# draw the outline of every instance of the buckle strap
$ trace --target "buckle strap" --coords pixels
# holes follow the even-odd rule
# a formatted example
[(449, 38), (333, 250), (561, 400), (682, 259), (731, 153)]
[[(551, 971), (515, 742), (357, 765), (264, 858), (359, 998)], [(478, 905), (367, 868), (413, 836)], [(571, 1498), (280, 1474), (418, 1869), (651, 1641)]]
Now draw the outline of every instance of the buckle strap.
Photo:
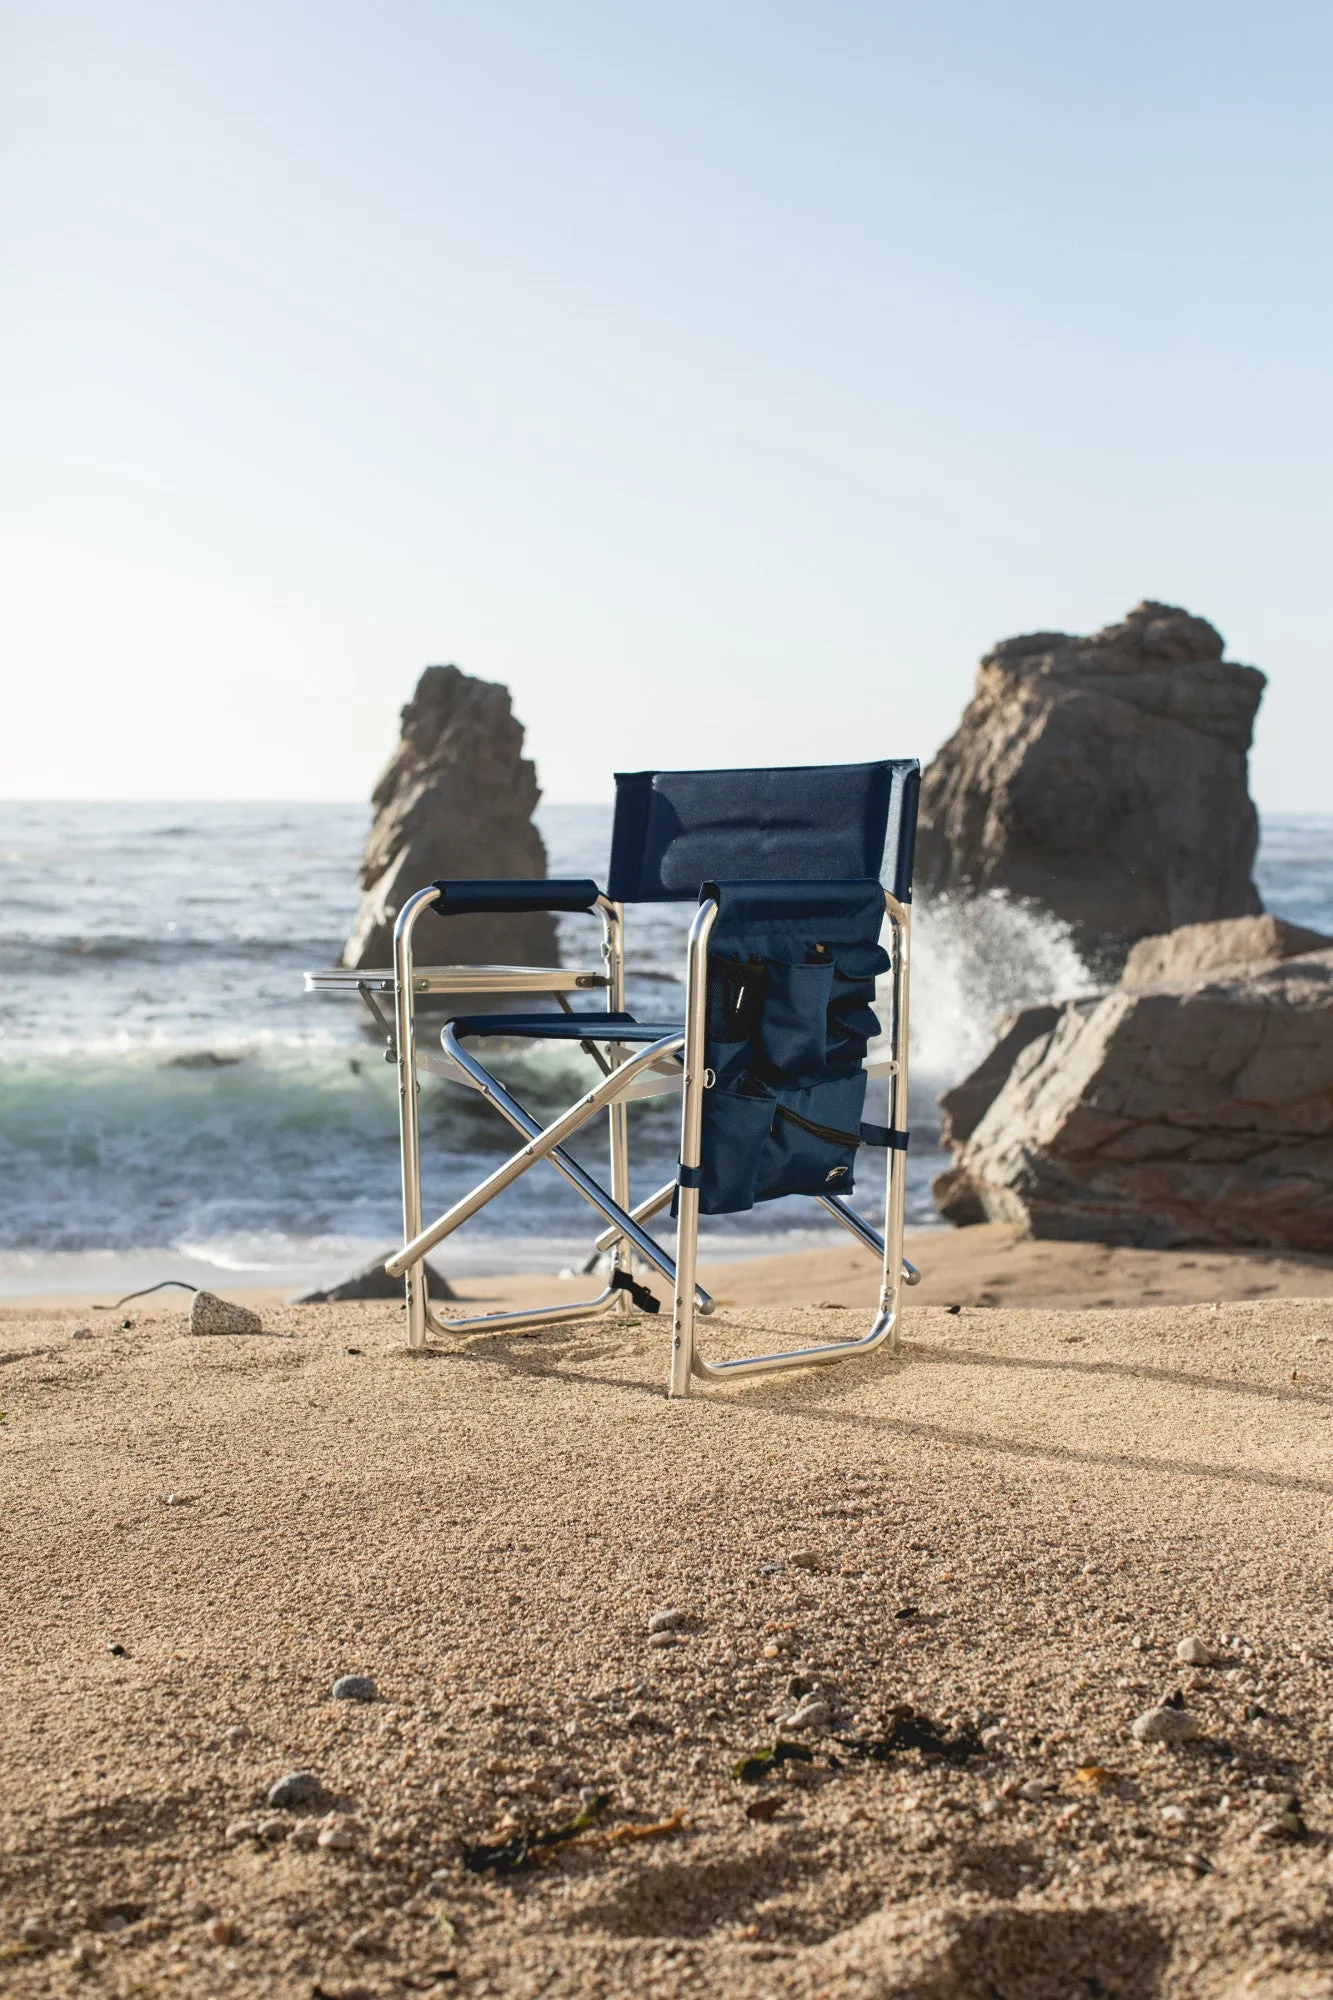
[(657, 1314), (660, 1310), (660, 1302), (653, 1292), (638, 1282), (626, 1271), (618, 1269), (612, 1272), (610, 1280), (610, 1288), (614, 1290), (623, 1290), (629, 1293), (635, 1305), (648, 1314)]

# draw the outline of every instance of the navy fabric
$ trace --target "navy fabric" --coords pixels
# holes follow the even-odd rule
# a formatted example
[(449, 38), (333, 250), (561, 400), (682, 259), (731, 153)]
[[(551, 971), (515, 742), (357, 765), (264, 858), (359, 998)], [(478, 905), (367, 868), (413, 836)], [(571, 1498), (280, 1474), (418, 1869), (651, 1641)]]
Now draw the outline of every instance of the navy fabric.
[(652, 1042), (673, 1034), (684, 1034), (683, 1025), (678, 1023), (641, 1023), (627, 1013), (552, 1013), (526, 1015), (488, 1015), (458, 1018), (453, 1024), (457, 1034), (474, 1037), (505, 1036), (519, 1039), (608, 1040), (627, 1042)]
[(758, 883), (783, 878), (805, 882), (881, 878), (900, 901), (910, 901), (920, 768), (916, 760), (886, 760), (867, 764), (618, 774), (608, 895), (623, 903), (696, 900), (704, 881), (721, 877)]
[(873, 1010), (876, 978), (891, 962), (877, 941), (884, 915), (883, 891), (876, 880), (708, 882), (702, 892), (719, 903), (709, 947), (705, 1060), (713, 1079), (704, 1093), (699, 1207), (704, 1214), (737, 1213), (780, 1195), (842, 1193), (851, 1189), (866, 1086), (864, 1063), (867, 1040), (880, 1026)]
[(546, 878), (539, 880), (507, 879), (479, 880), (439, 880), (432, 885), (441, 893), (431, 909), (443, 916), (483, 913), (578, 912), (592, 910), (600, 893), (596, 883), (587, 878)]

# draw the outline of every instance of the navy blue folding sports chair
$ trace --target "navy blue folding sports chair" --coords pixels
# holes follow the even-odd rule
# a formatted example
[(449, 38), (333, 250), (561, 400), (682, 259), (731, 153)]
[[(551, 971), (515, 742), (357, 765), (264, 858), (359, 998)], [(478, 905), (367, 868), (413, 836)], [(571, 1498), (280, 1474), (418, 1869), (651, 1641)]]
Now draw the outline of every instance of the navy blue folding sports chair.
[[(671, 1394), (687, 1395), (692, 1377), (728, 1376), (838, 1360), (896, 1340), (899, 1287), (917, 1276), (903, 1260), (911, 878), (919, 775), (914, 759), (860, 765), (619, 775), (607, 893), (590, 880), (436, 882), (408, 899), (395, 924), (395, 1038), (399, 1070), (405, 1243), (385, 1267), (406, 1280), (409, 1344), (423, 1347), (428, 1327), (442, 1334), (534, 1326), (657, 1302), (633, 1277), (634, 1254), (674, 1287)], [(477, 1090), (524, 1136), (524, 1145), (433, 1225), (422, 1228), (413, 1006), (415, 925), (428, 909), (442, 915), (538, 909), (601, 915), (607, 1011), (563, 1013), (459, 1016), (443, 1028), (444, 1061), (428, 1065)], [(696, 1350), (696, 1318), (713, 1310), (696, 1277), (699, 1214), (733, 1214), (785, 1193), (813, 1196), (884, 1262), (879, 1308), (867, 1335), (829, 1345), (711, 1364)], [(564, 1175), (608, 1223), (596, 1245), (613, 1259), (608, 1283), (595, 1301), (441, 1322), (430, 1310), (423, 1264), (428, 1252), (543, 1158)], [(698, 902), (687, 949), (685, 1022), (639, 1020), (625, 1011), (625, 906), (662, 901)], [(577, 1041), (599, 1062), (601, 1080), (544, 1129), (464, 1044), (490, 1038)], [(683, 1089), (682, 1136), (676, 1176), (631, 1210), (626, 1105), (632, 1096)], [(859, 1147), (887, 1148), (885, 1225), (882, 1236), (847, 1201)], [(602, 1186), (565, 1149), (565, 1142), (602, 1109), (610, 1112), (610, 1190)], [(877, 975), (892, 971), (888, 1058), (867, 1064)], [(889, 1125), (861, 1123), (867, 1076), (889, 1076)], [(643, 1225), (669, 1205), (677, 1218), (677, 1253), (673, 1259)], [(878, 942), (887, 913), (892, 949)]]

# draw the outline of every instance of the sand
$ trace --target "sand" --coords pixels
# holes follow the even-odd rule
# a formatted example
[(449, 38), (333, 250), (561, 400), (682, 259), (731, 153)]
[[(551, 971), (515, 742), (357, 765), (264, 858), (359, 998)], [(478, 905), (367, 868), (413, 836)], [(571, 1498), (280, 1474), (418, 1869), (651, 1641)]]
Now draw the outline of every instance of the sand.
[[(15, 1994), (163, 1995), (636, 1994), (1014, 2000), (1103, 1995), (1333, 1995), (1333, 1784), (1329, 1746), (1333, 1299), (1290, 1296), (1097, 1308), (1125, 1277), (1124, 1252), (1093, 1259), (974, 1231), (972, 1282), (991, 1293), (1020, 1264), (1072, 1296), (1048, 1310), (966, 1303), (958, 1265), (908, 1299), (902, 1352), (664, 1401), (665, 1328), (637, 1314), (407, 1356), (396, 1306), (269, 1307), (264, 1338), (192, 1340), (179, 1305), (150, 1299), (128, 1328), (56, 1306), (0, 1314), (5, 1720), (0, 1795), (0, 1981)], [(709, 1351), (845, 1335), (870, 1270), (823, 1269), (815, 1257), (771, 1304), (744, 1302), (733, 1265)], [(459, 1844), (555, 1827), (604, 1795), (591, 1831), (508, 1875), (468, 1872)], [(824, 1690), (831, 1726), (790, 1729), (810, 1755), (753, 1784), (731, 1775), (738, 1760), (772, 1742), (791, 1682)], [(1199, 1733), (1175, 1749), (1134, 1743), (1133, 1717), (1178, 1692)], [(906, 1708), (931, 1720), (951, 1755), (881, 1746)], [(266, 1788), (294, 1769), (323, 1781), (318, 1806), (268, 1812)], [(1156, 1273), (1185, 1288), (1221, 1277), (1204, 1257)], [(1254, 1260), (1247, 1282), (1287, 1288), (1296, 1262)], [(374, 1676), (375, 1703), (332, 1699), (342, 1673)], [(664, 1646), (649, 1645), (650, 1614), (672, 1606), (685, 1618)], [(1174, 1658), (1188, 1634), (1218, 1655), (1201, 1669)]]

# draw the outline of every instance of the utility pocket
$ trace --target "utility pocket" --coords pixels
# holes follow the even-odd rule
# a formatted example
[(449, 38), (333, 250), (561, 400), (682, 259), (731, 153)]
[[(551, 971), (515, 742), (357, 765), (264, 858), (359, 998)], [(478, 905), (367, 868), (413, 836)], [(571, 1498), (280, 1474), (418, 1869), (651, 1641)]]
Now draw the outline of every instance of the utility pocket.
[(755, 1198), (762, 1200), (790, 1194), (842, 1194), (853, 1188), (855, 1160), (860, 1141), (860, 1122), (865, 1096), (865, 1077), (861, 1071), (849, 1076), (830, 1080), (803, 1091), (785, 1091), (779, 1099), (756, 1175)]
[(700, 1212), (709, 1216), (750, 1210), (756, 1198), (756, 1179), (778, 1107), (776, 1097), (753, 1084), (746, 1090), (727, 1090), (716, 1086), (703, 1093)]
[(792, 1085), (821, 1076), (827, 1063), (828, 1015), (834, 980), (834, 964), (831, 957), (820, 957), (801, 964), (766, 960), (767, 984), (760, 1021), (756, 1068), (768, 1082)]
[(876, 977), (891, 966), (890, 956), (881, 946), (844, 946), (836, 949), (836, 963), (827, 1021), (829, 1068), (857, 1065), (865, 1059), (868, 1041), (880, 1033), (881, 1024), (873, 1006)]

